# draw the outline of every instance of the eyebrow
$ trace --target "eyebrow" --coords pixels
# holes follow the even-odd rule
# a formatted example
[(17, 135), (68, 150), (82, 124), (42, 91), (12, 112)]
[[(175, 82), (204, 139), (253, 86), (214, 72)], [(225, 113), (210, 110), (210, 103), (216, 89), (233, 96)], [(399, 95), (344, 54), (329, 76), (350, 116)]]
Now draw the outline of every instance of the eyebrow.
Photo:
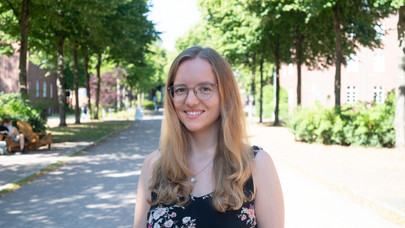
[[(204, 81), (205, 82), (200, 82), (195, 85), (204, 84), (218, 84), (214, 82)], [(183, 86), (188, 87), (184, 84), (173, 84), (173, 86)]]

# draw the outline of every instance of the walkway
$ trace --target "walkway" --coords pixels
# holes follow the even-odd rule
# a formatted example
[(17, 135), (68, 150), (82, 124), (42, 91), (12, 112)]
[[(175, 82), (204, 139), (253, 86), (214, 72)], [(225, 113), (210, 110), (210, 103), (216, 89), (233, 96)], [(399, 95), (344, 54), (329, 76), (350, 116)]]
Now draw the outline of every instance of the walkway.
[[(339, 193), (347, 198), (373, 209), (386, 219), (402, 224), (405, 228), (405, 154), (397, 152), (393, 149), (384, 148), (380, 149), (375, 148), (345, 147), (333, 145), (329, 146), (318, 144), (311, 144), (296, 142), (291, 132), (287, 128), (275, 127), (268, 125), (251, 124), (250, 129), (250, 134), (252, 143), (262, 146), (266, 151), (270, 153), (276, 164), (292, 168), (304, 176), (316, 181), (331, 190)], [(288, 178), (283, 178), (280, 182), (287, 181), (288, 183)], [(356, 227), (371, 227), (369, 226), (353, 226)], [(328, 202), (326, 198), (324, 203)]]
[(136, 186), (144, 157), (152, 151), (158, 148), (158, 142), (161, 119), (151, 119), (135, 123), (132, 127), (107, 141), (91, 148), (84, 154), (68, 159), (64, 165), (33, 182), (25, 185), (15, 191), (0, 198), (0, 227), (36, 227), (40, 228), (51, 227), (131, 227), (135, 202)]

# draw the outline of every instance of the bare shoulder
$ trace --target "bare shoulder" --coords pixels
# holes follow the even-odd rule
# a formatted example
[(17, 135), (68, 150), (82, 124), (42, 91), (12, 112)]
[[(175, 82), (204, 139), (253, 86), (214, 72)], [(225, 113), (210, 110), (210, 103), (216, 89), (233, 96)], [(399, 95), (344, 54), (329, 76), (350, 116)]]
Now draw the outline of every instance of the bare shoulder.
[(147, 171), (148, 172), (153, 170), (154, 165), (159, 159), (161, 155), (160, 149), (155, 151), (146, 156), (144, 161), (143, 164), (142, 170), (143, 172)]
[(136, 200), (135, 208), (134, 227), (146, 227), (147, 213), (150, 207), (148, 202), (151, 198), (151, 194), (149, 188), (151, 178), (152, 180), (153, 170), (154, 165), (160, 157), (160, 152), (161, 151), (157, 150), (146, 156), (143, 164), (141, 174), (138, 182), (138, 186)]
[(255, 163), (253, 172), (253, 176), (256, 190), (261, 186), (266, 185), (272, 183), (277, 185), (279, 181), (277, 171), (272, 158), (271, 158), (270, 154), (265, 151), (261, 149), (257, 151), (255, 158)]
[(256, 173), (261, 174), (263, 170), (264, 171), (270, 169), (275, 169), (273, 160), (272, 159), (269, 153), (260, 148), (257, 152), (255, 156), (255, 167), (254, 174)]
[(284, 203), (282, 191), (280, 182), (276, 168), (272, 159), (270, 155), (264, 150), (260, 149), (257, 153), (255, 157), (255, 164), (253, 172), (253, 176), (255, 189), (256, 193), (255, 201), (256, 213), (258, 225), (262, 227), (284, 227)]
[(146, 163), (154, 165), (153, 164), (160, 158), (161, 154), (160, 150), (156, 150), (154, 151), (145, 157), (144, 165)]
[(149, 183), (152, 178), (153, 174), (153, 170), (156, 163), (159, 159), (161, 155), (161, 152), (158, 150), (156, 150), (145, 157), (144, 161), (142, 166), (141, 175), (140, 181), (142, 181), (145, 188), (149, 186), (150, 183)]

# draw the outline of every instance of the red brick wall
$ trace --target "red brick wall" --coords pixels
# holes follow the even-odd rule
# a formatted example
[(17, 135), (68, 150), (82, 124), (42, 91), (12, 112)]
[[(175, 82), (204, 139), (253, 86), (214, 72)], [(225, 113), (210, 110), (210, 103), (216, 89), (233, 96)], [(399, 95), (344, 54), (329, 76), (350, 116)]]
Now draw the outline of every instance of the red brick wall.
[(0, 91), (2, 91), (6, 93), (18, 92), (19, 91), (18, 80), (19, 80), (18, 75), (19, 57), (18, 55), (14, 55), (10, 57), (3, 55), (5, 56), (0, 56)]
[[(58, 113), (56, 79), (56, 75), (57, 74), (53, 73), (45, 77), (47, 70), (41, 69), (37, 66), (30, 62), (29, 61), (27, 68), (27, 77), (28, 91), (30, 99), (34, 106), (43, 108), (41, 109), (48, 114)], [(17, 53), (10, 57), (6, 56), (0, 56), (0, 91), (7, 93), (19, 92), (19, 87), (18, 83), (19, 77), (19, 54)]]
[(56, 73), (52, 73), (46, 76), (48, 70), (42, 69), (30, 62), (29, 61), (28, 70), (28, 87), (30, 99), (34, 105), (34, 106), (43, 108), (45, 112), (49, 115), (51, 114), (58, 113), (57, 97), (56, 77), (57, 77)]

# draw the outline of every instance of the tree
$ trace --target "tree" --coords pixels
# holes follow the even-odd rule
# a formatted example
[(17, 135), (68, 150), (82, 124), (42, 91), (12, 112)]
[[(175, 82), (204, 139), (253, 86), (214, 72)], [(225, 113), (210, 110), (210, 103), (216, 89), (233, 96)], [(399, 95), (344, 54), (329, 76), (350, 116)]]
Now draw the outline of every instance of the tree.
[(275, 95), (274, 124), (276, 126), (280, 124), (279, 115), (280, 91), (280, 73), (281, 63), (287, 63), (291, 62), (291, 57), (292, 55), (291, 50), (293, 50), (293, 38), (290, 34), (292, 33), (290, 28), (292, 23), (290, 22), (291, 18), (290, 12), (286, 11), (282, 2), (266, 1), (250, 1), (249, 10), (260, 19), (261, 31), (259, 35), (261, 38), (261, 47), (266, 47), (267, 52), (265, 54), (267, 61), (271, 62), (275, 64), (275, 69), (273, 77), (273, 84), (276, 88)]
[(202, 10), (202, 17), (206, 19), (211, 33), (218, 34), (215, 36), (218, 47), (217, 49), (233, 66), (242, 64), (251, 69), (250, 92), (249, 100), (250, 112), (249, 116), (253, 117), (255, 102), (256, 70), (259, 59), (263, 56), (264, 49), (260, 46), (261, 42), (259, 20), (256, 16), (247, 11), (248, 4), (240, 1), (218, 1), (213, 0), (209, 1), (200, 1), (200, 5)]
[[(17, 38), (20, 42), (19, 57), (19, 84), (20, 92), (23, 98), (28, 98), (27, 81), (27, 61), (28, 43), (28, 39), (30, 31), (30, 19), (34, 17), (32, 15), (36, 10), (35, 0), (4, 0), (4, 2), (0, 4), (0, 12), (5, 18), (5, 24), (1, 23), (0, 25), (5, 27), (4, 32), (12, 37), (20, 36)], [(3, 45), (2, 49), (7, 48), (7, 54), (10, 54), (14, 52), (8, 45)], [(18, 33), (15, 32), (15, 23), (13, 23), (13, 19), (9, 17), (15, 18), (18, 23)], [(7, 14), (6, 11), (11, 11), (13, 14)], [(35, 19), (35, 13), (34, 16)]]
[(405, 149), (405, 73), (405, 14), (405, 8), (403, 0), (399, 9), (398, 32), (399, 49), (400, 51), (399, 59), (400, 58), (399, 65), (400, 63), (397, 81), (398, 82), (396, 94), (395, 131), (396, 133), (396, 148), (404, 153)]
[[(117, 65), (131, 65), (140, 66), (144, 65), (144, 57), (148, 50), (150, 44), (158, 37), (151, 21), (147, 20), (146, 14), (149, 10), (146, 0), (140, 1), (131, 0), (117, 6), (117, 10), (112, 14), (107, 15), (102, 21), (103, 27), (99, 29), (107, 30), (109, 32), (103, 34), (106, 38), (105, 43), (107, 47), (108, 55), (106, 55), (107, 60), (111, 60), (117, 63)], [(99, 80), (101, 80), (100, 74), (101, 60), (102, 60), (101, 56), (103, 52), (100, 46), (96, 45), (98, 47), (97, 56), (98, 61), (96, 70)], [(99, 94), (96, 94), (95, 108), (94, 113), (94, 118), (98, 119)], [(96, 89), (96, 93), (99, 93), (100, 88)], [(102, 31), (98, 31), (99, 33), (103, 33)], [(97, 85), (101, 85), (99, 81)]]
[(341, 0), (339, 1), (330, 0), (326, 1), (313, 1), (305, 2), (305, 5), (310, 8), (309, 13), (315, 16), (321, 24), (322, 28), (333, 28), (334, 39), (330, 39), (330, 34), (329, 30), (320, 30), (318, 34), (318, 39), (323, 41), (323, 53), (330, 53), (326, 60), (334, 64), (336, 68), (335, 75), (335, 106), (338, 107), (341, 105), (341, 65), (346, 64), (346, 60), (350, 55), (355, 53), (359, 46), (368, 47), (372, 49), (381, 47), (381, 40), (376, 38), (377, 32), (375, 29), (379, 25), (378, 20), (388, 15), (389, 11), (385, 8), (381, 7), (376, 7), (373, 5), (374, 1), (354, 0)]

